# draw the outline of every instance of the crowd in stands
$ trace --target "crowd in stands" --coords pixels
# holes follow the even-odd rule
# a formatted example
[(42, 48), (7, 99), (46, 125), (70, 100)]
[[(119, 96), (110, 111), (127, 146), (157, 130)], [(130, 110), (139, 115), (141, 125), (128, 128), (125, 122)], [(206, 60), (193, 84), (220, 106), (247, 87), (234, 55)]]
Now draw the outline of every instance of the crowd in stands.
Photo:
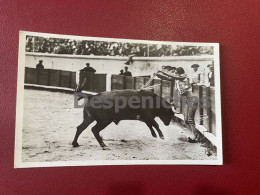
[(87, 55), (102, 56), (128, 56), (130, 55), (147, 57), (148, 56), (152, 57), (171, 56), (180, 56), (203, 55), (205, 54), (209, 55), (213, 55), (213, 47), (209, 47), (185, 46), (179, 46), (155, 44), (126, 43), (120, 42), (97, 41), (87, 40), (74, 40), (70, 39), (50, 38), (39, 37), (27, 36), (26, 41), (26, 52), (46, 53), (57, 54)]
[(171, 56), (187, 56), (206, 55), (213, 55), (213, 47), (207, 47), (199, 46), (201, 47), (193, 46), (182, 46), (178, 45), (175, 47), (174, 47), (171, 45), (162, 45), (159, 44), (155, 45), (150, 45), (149, 48), (149, 56), (152, 57)]

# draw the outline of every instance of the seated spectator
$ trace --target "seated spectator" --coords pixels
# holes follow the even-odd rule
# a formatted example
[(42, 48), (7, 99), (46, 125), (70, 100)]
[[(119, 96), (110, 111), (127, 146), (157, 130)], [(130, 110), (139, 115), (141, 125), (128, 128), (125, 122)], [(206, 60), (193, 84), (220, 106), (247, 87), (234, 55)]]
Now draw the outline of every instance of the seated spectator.
[(27, 36), (26, 39), (26, 52), (32, 52), (33, 50), (33, 44), (32, 37), (31, 36)]
[(128, 71), (128, 67), (125, 67), (125, 73), (124, 71), (123, 75), (128, 76), (132, 76), (131, 72)]
[(183, 56), (206, 55), (214, 55), (213, 46), (189, 46), (177, 45), (155, 44), (149, 44), (149, 50), (148, 48), (148, 44), (133, 43), (113, 42), (100, 41), (82, 40), (61, 39), (57, 38), (47, 38), (41, 37), (27, 36), (26, 41), (26, 51), (29, 52), (47, 53), (64, 54), (86, 55), (109, 56), (147, 56), (151, 57), (174, 56)]
[(97, 71), (93, 68), (89, 66), (91, 65), (88, 63), (86, 63), (86, 66), (88, 66), (79, 71), (84, 71), (90, 73), (94, 73)]
[(36, 69), (44, 69), (44, 67), (42, 63), (43, 63), (43, 60), (39, 60), (39, 63), (36, 65)]

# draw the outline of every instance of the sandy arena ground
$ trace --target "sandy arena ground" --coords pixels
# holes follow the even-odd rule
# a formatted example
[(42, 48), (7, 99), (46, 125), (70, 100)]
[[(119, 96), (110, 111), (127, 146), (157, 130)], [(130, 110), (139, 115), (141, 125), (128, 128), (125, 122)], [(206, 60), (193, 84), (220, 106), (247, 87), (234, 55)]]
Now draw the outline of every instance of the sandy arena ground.
[(199, 143), (190, 143), (182, 141), (185, 135), (186, 130), (174, 123), (168, 126), (164, 126), (160, 120), (156, 119), (164, 135), (165, 139), (153, 138), (148, 127), (143, 123), (139, 121), (121, 121), (119, 125), (111, 124), (100, 133), (110, 150), (102, 150), (91, 131), (91, 127), (94, 127), (95, 121), (80, 135), (78, 142), (81, 147), (73, 148), (71, 144), (75, 134), (77, 126), (81, 123), (83, 118), (82, 113), (82, 108), (74, 108), (74, 98), (72, 94), (25, 89), (24, 117), (23, 132), (23, 138), (22, 161), (27, 162), (66, 161), (103, 160), (216, 160), (216, 154), (209, 156), (205, 155), (206, 148)]

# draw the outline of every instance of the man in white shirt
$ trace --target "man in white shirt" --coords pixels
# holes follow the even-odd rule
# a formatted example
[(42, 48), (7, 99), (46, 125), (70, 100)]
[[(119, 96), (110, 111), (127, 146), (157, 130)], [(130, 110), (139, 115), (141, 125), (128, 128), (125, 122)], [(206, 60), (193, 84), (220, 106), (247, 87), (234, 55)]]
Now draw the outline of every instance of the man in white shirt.
[(198, 84), (201, 83), (202, 79), (202, 73), (199, 69), (198, 71), (199, 65), (198, 64), (194, 64), (190, 67), (193, 68), (194, 72), (191, 79), (192, 79), (192, 83), (194, 84)]

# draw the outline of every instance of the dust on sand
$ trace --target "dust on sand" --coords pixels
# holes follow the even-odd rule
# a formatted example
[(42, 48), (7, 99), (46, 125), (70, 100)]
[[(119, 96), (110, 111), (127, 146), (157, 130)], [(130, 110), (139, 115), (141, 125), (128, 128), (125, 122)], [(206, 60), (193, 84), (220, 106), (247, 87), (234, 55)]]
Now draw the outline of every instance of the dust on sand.
[(209, 156), (206, 155), (206, 148), (199, 143), (189, 143), (185, 141), (185, 129), (178, 125), (173, 123), (168, 126), (164, 126), (160, 120), (156, 119), (164, 135), (165, 139), (156, 138), (152, 137), (149, 128), (143, 122), (126, 120), (121, 122), (117, 125), (112, 123), (99, 134), (103, 137), (105, 143), (110, 150), (102, 150), (91, 131), (95, 123), (91, 124), (81, 135), (78, 141), (81, 147), (73, 148), (71, 144), (75, 134), (76, 128), (82, 121), (83, 117), (82, 112), (82, 108), (74, 108), (74, 99), (73, 95), (64, 93), (43, 91), (39, 90), (25, 89), (23, 132), (22, 139), (22, 162), (29, 162), (79, 161), (90, 160), (216, 160), (216, 154)]

